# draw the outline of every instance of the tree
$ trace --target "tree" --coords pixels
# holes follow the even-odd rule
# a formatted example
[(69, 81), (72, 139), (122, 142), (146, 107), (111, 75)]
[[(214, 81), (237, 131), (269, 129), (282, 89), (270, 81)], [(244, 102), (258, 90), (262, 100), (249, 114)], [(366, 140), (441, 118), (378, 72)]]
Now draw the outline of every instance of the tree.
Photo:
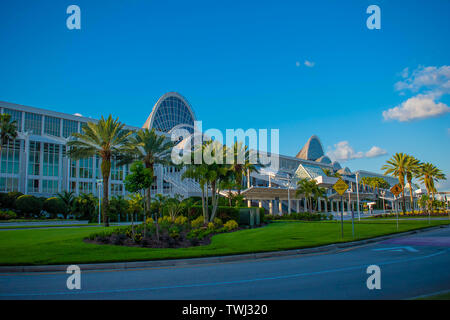
[[(156, 164), (165, 165), (172, 165), (171, 158), (171, 154), (174, 143), (163, 135), (157, 135), (154, 128), (150, 130), (146, 128), (139, 131), (130, 140), (131, 145), (133, 146), (130, 153), (121, 155), (119, 163), (123, 164), (138, 160), (144, 164), (145, 168), (151, 170), (152, 174), (154, 171), (154, 167)], [(151, 210), (151, 187), (153, 183), (153, 177), (151, 183), (147, 186), (146, 199), (146, 209), (147, 211)], [(158, 222), (156, 217), (156, 227), (158, 231)]]
[(128, 208), (128, 203), (124, 198), (124, 197), (120, 195), (115, 195), (110, 201), (110, 215), (115, 218), (118, 222), (120, 218), (120, 215), (126, 213)]
[[(191, 164), (188, 164), (185, 171), (182, 176), (182, 179), (189, 178), (196, 180), (199, 184), (202, 191), (202, 210), (205, 224), (213, 221), (217, 210), (218, 200), (220, 193), (220, 187), (223, 181), (230, 179), (232, 177), (229, 165), (223, 164), (221, 158), (222, 160), (226, 152), (226, 147), (215, 141), (205, 141), (203, 144), (191, 153), (192, 159)], [(203, 155), (211, 155), (211, 163), (207, 165), (204, 161), (200, 164), (196, 164), (194, 160), (197, 153), (201, 153)], [(212, 205), (211, 215), (209, 215), (209, 194), (211, 194), (211, 207)]]
[(29, 217), (35, 215), (39, 215), (41, 211), (42, 207), (42, 203), (37, 197), (30, 195), (21, 195), (16, 199), (15, 204), (16, 207), (24, 216)]
[(69, 192), (68, 191), (64, 191), (62, 192), (57, 194), (57, 197), (64, 203), (65, 207), (64, 213), (64, 218), (68, 219), (67, 218), (67, 217), (72, 211), (74, 203), (75, 197), (74, 198), (74, 193), (73, 191)]
[(175, 220), (180, 213), (182, 211), (183, 207), (181, 200), (181, 195), (177, 194), (175, 194), (173, 198), (171, 198), (167, 199), (166, 204), (167, 210), (172, 221), (176, 221)]
[(315, 189), (317, 185), (315, 180), (302, 179), (297, 182), (297, 185), (296, 196), (301, 195), (302, 195), (307, 199), (309, 212), (312, 213), (312, 200), (311, 198), (317, 190)]
[(409, 185), (410, 193), (410, 199), (412, 214), (414, 214), (414, 207), (413, 202), (414, 204), (413, 195), (413, 188), (412, 179), (418, 176), (419, 175), (420, 165), (421, 165), (419, 160), (412, 156), (408, 155), (408, 157), (405, 168), (406, 170), (406, 179)]
[[(226, 148), (227, 153), (227, 157), (232, 156), (233, 160), (231, 164), (229, 170), (233, 173), (235, 182), (239, 196), (242, 188), (243, 177), (247, 175), (247, 179), (250, 179), (250, 173), (258, 171), (254, 163), (252, 164), (251, 153), (248, 147), (241, 142), (236, 141), (231, 148)], [(254, 160), (256, 161), (256, 156)]]
[(5, 114), (0, 114), (0, 142), (1, 140), (0, 147), (0, 152), (1, 152), (3, 145), (7, 143), (8, 141), (13, 140), (17, 137), (17, 123), (15, 120), (11, 122), (11, 115), (9, 114), (3, 113)]
[(397, 153), (389, 159), (386, 164), (382, 166), (381, 170), (385, 170), (384, 175), (388, 175), (390, 174), (396, 177), (398, 177), (399, 183), (402, 188), (402, 195), (403, 203), (402, 210), (404, 215), (406, 213), (405, 188), (405, 180), (407, 163), (409, 158), (407, 154), (403, 153)]
[(111, 168), (111, 162), (115, 157), (119, 157), (121, 154), (130, 152), (130, 148), (129, 137), (132, 132), (123, 129), (124, 125), (116, 117), (115, 121), (110, 114), (106, 120), (103, 116), (97, 123), (89, 122), (83, 128), (83, 133), (73, 133), (75, 140), (68, 141), (68, 153), (71, 158), (76, 160), (91, 157), (97, 155), (101, 158), (101, 172), (103, 180), (103, 194), (102, 213), (105, 226), (109, 226), (108, 216), (109, 214), (109, 180)]
[[(134, 228), (134, 216), (143, 212), (143, 198), (141, 194), (139, 193), (128, 194), (129, 199), (127, 200), (128, 202), (128, 209), (131, 214), (131, 222), (133, 238), (134, 238), (135, 233)], [(143, 223), (146, 224), (146, 221)]]
[(436, 190), (434, 182), (438, 182), (440, 180), (446, 180), (446, 177), (444, 173), (434, 165), (430, 163), (423, 163), (420, 167), (418, 175), (419, 175), (420, 179), (419, 179), (425, 186), (427, 190), (427, 194), (432, 196), (430, 197), (429, 204), (433, 199), (434, 201), (434, 195), (437, 190)]
[[(153, 172), (151, 168), (145, 168), (142, 161), (137, 161), (132, 164), (130, 169), (131, 173), (127, 175), (124, 182), (125, 188), (128, 192), (134, 193), (143, 192), (149, 188), (150, 188), (153, 182)], [(145, 224), (147, 214), (144, 214), (144, 237), (146, 234), (146, 222)], [(147, 207), (145, 211), (149, 211), (151, 206), (147, 202)], [(157, 232), (157, 239), (159, 240), (158, 224), (156, 228)], [(156, 220), (156, 225), (158, 223)]]
[(50, 214), (54, 218), (56, 218), (58, 213), (62, 214), (65, 214), (66, 210), (66, 206), (64, 202), (59, 198), (55, 197), (50, 197), (43, 202), (43, 210), (44, 210)]
[(76, 218), (87, 219), (91, 221), (93, 220), (96, 212), (98, 200), (93, 194), (89, 193), (83, 193), (78, 196), (74, 198), (73, 206), (71, 211), (78, 217)]

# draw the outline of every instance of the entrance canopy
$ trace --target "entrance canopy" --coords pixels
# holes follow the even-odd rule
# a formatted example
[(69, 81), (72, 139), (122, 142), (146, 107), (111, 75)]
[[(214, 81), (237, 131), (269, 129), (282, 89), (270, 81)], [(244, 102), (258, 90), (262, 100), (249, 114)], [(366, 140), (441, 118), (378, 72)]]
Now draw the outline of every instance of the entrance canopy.
[(275, 199), (284, 200), (288, 200), (288, 189), (289, 191), (289, 198), (292, 200), (299, 200), (305, 198), (301, 194), (297, 196), (295, 189), (278, 188), (266, 187), (261, 187), (253, 186), (241, 192), (241, 196), (242, 194), (246, 200), (277, 200)]

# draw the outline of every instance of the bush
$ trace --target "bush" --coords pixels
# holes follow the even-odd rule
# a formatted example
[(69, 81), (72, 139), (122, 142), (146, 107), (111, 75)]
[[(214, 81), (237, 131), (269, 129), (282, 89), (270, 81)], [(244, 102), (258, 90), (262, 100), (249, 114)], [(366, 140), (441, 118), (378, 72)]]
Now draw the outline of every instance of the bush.
[(198, 216), (195, 220), (191, 221), (191, 225), (193, 229), (196, 229), (202, 227), (204, 224), (204, 220), (203, 216)]
[(15, 202), (16, 209), (26, 216), (35, 215), (39, 215), (42, 209), (42, 205), (41, 201), (37, 198), (31, 195), (20, 195)]
[(178, 225), (184, 225), (188, 223), (188, 218), (184, 216), (180, 216), (182, 215), (178, 216), (175, 220), (174, 223)]
[(311, 213), (305, 212), (303, 213), (294, 213), (282, 215), (265, 215), (264, 219), (267, 220), (298, 220), (311, 221), (315, 221), (328, 220), (326, 219), (332, 220), (333, 216), (329, 214)]
[(234, 220), (230, 220), (228, 221), (224, 224), (224, 228), (228, 231), (230, 231), (234, 230), (238, 228), (238, 223)]
[(3, 208), (12, 209), (16, 209), (15, 202), (18, 197), (22, 195), (24, 195), (20, 192), (14, 191), (12, 192), (6, 193), (2, 193), (0, 197), (0, 206)]
[(215, 219), (214, 217), (213, 223), (215, 228), (221, 228), (223, 225), (223, 223), (221, 219), (216, 217)]
[(0, 220), (6, 220), (15, 219), (17, 217), (16, 213), (10, 210), (6, 210), (8, 211), (0, 211)]
[(59, 213), (63, 214), (65, 213), (66, 207), (64, 203), (61, 199), (54, 197), (53, 197), (46, 199), (43, 203), (43, 210), (44, 210), (50, 214), (54, 219)]

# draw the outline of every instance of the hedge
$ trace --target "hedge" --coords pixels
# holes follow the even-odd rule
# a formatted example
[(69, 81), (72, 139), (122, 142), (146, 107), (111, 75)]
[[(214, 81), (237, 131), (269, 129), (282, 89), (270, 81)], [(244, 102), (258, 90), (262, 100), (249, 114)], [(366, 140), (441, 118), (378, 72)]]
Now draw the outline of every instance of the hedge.
[(16, 209), (20, 211), (22, 214), (27, 215), (39, 215), (42, 209), (42, 201), (38, 198), (34, 196), (30, 195), (20, 195), (15, 202)]

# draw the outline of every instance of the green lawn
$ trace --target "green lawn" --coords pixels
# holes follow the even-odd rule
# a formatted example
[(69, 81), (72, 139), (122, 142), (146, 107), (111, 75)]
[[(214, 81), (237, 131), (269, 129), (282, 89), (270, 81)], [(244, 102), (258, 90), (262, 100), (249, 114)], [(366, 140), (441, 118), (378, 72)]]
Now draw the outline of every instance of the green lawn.
[(439, 294), (431, 296), (420, 298), (416, 299), (419, 300), (450, 300), (450, 292), (446, 292), (446, 293)]
[[(340, 222), (276, 222), (261, 228), (243, 230), (214, 236), (210, 245), (178, 249), (153, 249), (106, 245), (96, 245), (83, 242), (83, 238), (94, 232), (101, 231), (105, 227), (87, 228), (8, 230), (0, 231), (0, 265), (32, 265), (55, 264), (84, 263), (122, 261), (165, 259), (199, 257), (280, 250), (311, 247), (344, 241), (352, 241), (351, 222), (345, 222), (345, 237), (342, 241), (340, 234)], [(396, 233), (396, 221), (362, 221), (355, 224), (356, 239), (363, 239), (392, 233)], [(404, 231), (449, 223), (449, 221), (443, 221), (433, 220), (430, 225), (427, 221), (401, 221), (399, 231)]]
[(66, 227), (70, 227), (89, 226), (95, 226), (99, 224), (67, 224), (65, 225), (32, 225), (12, 226), (8, 226), (0, 225), (0, 230), (5, 229), (21, 229), (40, 228), (49, 228)]

